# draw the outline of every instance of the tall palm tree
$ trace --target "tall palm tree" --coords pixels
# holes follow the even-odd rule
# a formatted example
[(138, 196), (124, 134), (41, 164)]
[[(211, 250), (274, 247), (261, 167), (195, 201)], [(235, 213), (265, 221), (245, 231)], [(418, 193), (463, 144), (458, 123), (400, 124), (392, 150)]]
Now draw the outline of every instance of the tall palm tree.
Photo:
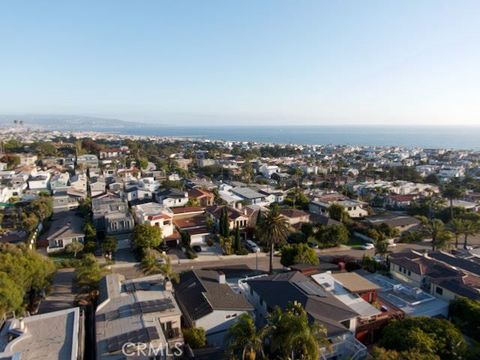
[(448, 231), (446, 231), (444, 223), (438, 219), (433, 219), (424, 224), (424, 230), (428, 236), (430, 236), (432, 240), (431, 244), (432, 246), (432, 251), (434, 251), (445, 246), (447, 241), (449, 240), (450, 234)]
[(288, 222), (280, 213), (278, 205), (273, 205), (270, 209), (267, 214), (262, 220), (259, 230), (259, 235), (261, 240), (268, 245), (270, 249), (269, 270), (270, 275), (273, 271), (273, 258), (275, 246), (284, 242), (287, 238), (289, 231)]
[(322, 347), (329, 347), (326, 330), (325, 328), (316, 322), (309, 323), (307, 314), (300, 303), (290, 303), (284, 311), (277, 308), (268, 317), (268, 322), (265, 330), (266, 338), (269, 344), (269, 358), (290, 359), (295, 359), (318, 360)]
[(465, 220), (461, 219), (455, 218), (448, 225), (450, 226), (448, 226), (450, 230), (454, 235), (455, 239), (455, 248), (458, 248), (459, 238), (463, 233), (464, 235), (465, 227)]
[(454, 219), (453, 208), (453, 200), (457, 199), (463, 196), (465, 192), (463, 188), (460, 187), (453, 184), (449, 184), (443, 189), (442, 194), (443, 196), (449, 200), (450, 204), (450, 219), (452, 220)]
[(263, 341), (264, 332), (261, 330), (257, 330), (253, 317), (245, 313), (240, 316), (236, 322), (232, 325), (228, 331), (227, 340), (227, 355), (231, 358), (245, 360), (255, 360), (259, 354), (260, 358), (264, 358)]
[(464, 223), (465, 223), (464, 228), (463, 235), (464, 233), (464, 246), (463, 244), (464, 249), (467, 249), (468, 243), (468, 237), (476, 235), (480, 230), (480, 225), (478, 222), (471, 220), (465, 220)]

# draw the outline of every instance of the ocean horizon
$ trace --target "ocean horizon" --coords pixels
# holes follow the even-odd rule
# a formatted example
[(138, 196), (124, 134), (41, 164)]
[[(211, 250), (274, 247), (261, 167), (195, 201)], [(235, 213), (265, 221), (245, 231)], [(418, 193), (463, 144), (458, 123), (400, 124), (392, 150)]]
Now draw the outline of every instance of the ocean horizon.
[(375, 126), (371, 125), (365, 126), (227, 126), (223, 127), (217, 126), (154, 126), (147, 125), (133, 128), (127, 127), (115, 132), (124, 135), (151, 136), (179, 137), (216, 140), (284, 144), (325, 145), (393, 146), (433, 148), (469, 149), (480, 150), (480, 127), (461, 127), (445, 126), (439, 127), (417, 126)]

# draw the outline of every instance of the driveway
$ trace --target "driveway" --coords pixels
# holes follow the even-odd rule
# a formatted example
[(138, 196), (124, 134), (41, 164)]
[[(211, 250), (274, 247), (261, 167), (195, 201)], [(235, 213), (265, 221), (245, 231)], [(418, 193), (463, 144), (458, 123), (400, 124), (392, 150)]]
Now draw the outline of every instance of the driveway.
[(41, 302), (38, 313), (41, 314), (71, 308), (74, 304), (75, 295), (73, 291), (74, 268), (67, 268), (65, 269), (59, 269), (54, 277), (51, 291), (45, 300)]

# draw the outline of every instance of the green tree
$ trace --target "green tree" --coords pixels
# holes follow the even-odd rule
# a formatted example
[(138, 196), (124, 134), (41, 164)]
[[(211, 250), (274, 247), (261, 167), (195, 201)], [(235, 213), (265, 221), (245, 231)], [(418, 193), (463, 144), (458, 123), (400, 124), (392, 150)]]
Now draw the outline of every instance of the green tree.
[(468, 246), (468, 237), (476, 235), (480, 230), (480, 227), (478, 222), (470, 220), (465, 220), (464, 223), (463, 236), (464, 234), (464, 242), (463, 246), (466, 250)]
[(95, 241), (96, 237), (97, 234), (96, 229), (90, 221), (86, 221), (84, 225), (85, 238), (86, 242)]
[(451, 238), (451, 234), (446, 230), (445, 225), (440, 219), (434, 219), (423, 223), (423, 230), (425, 234), (431, 238), (432, 251), (439, 249), (445, 248)]
[(315, 236), (319, 242), (326, 246), (336, 246), (347, 243), (349, 239), (350, 235), (348, 230), (344, 224), (335, 224), (329, 225), (321, 226), (317, 232)]
[(440, 357), (435, 355), (426, 353), (422, 353), (417, 350), (411, 350), (403, 351), (399, 352), (394, 350), (387, 350), (380, 347), (374, 346), (370, 354), (373, 360), (440, 360)]
[(480, 341), (480, 301), (466, 298), (464, 297), (460, 297), (450, 302), (449, 312), (452, 322), (462, 330), (462, 332), (471, 337), (477, 341)]
[(101, 244), (102, 249), (104, 254), (111, 256), (117, 249), (117, 242), (115, 238), (111, 236), (106, 236), (103, 240)]
[(171, 261), (169, 257), (165, 255), (161, 254), (155, 250), (149, 249), (142, 258), (141, 263), (141, 268), (143, 272), (147, 275), (158, 274), (162, 274), (167, 278), (176, 282), (180, 281), (179, 280), (179, 276), (173, 269), (171, 265)]
[(289, 244), (282, 247), (281, 252), (281, 265), (288, 267), (295, 264), (304, 264), (319, 265), (319, 259), (314, 249), (310, 248), (307, 244), (303, 243), (297, 244)]
[(339, 221), (343, 223), (348, 222), (350, 218), (347, 212), (344, 207), (338, 204), (334, 203), (328, 208), (329, 217), (335, 220)]
[(160, 227), (153, 226), (146, 224), (139, 224), (135, 226), (133, 233), (133, 243), (135, 248), (140, 251), (144, 251), (151, 248), (156, 248), (160, 246), (162, 242), (162, 232)]
[(249, 314), (243, 313), (229, 329), (226, 342), (226, 352), (229, 358), (245, 360), (255, 360), (258, 353), (262, 358), (264, 357), (263, 344), (263, 331), (257, 329), (253, 318)]
[(448, 227), (453, 234), (455, 239), (455, 248), (458, 248), (459, 241), (459, 237), (464, 233), (465, 227), (465, 222), (463, 219), (455, 218), (448, 225)]
[(196, 349), (204, 347), (206, 344), (206, 334), (204, 329), (202, 328), (197, 328), (191, 327), (193, 328), (186, 328), (182, 329), (184, 340), (192, 349)]
[(78, 241), (71, 241), (73, 242), (69, 244), (65, 247), (65, 251), (68, 253), (73, 253), (74, 257), (75, 258), (76, 258), (78, 253), (82, 251), (84, 248), (84, 244)]
[(239, 226), (238, 225), (235, 227), (234, 236), (233, 247), (235, 252), (239, 252), (241, 249), (241, 238)]
[(463, 196), (465, 192), (465, 190), (455, 184), (449, 184), (443, 189), (442, 194), (443, 196), (449, 200), (450, 206), (450, 220), (453, 220), (454, 218), (453, 205), (453, 201)]
[(95, 290), (98, 290), (99, 283), (102, 278), (106, 274), (106, 270), (99, 264), (93, 254), (86, 254), (83, 258), (80, 263), (76, 268), (75, 275), (75, 281), (83, 293), (84, 292), (89, 293)]
[(279, 245), (284, 242), (287, 238), (289, 231), (287, 220), (281, 215), (278, 206), (272, 206), (265, 217), (262, 219), (262, 223), (259, 232), (260, 238), (270, 249), (269, 268), (269, 272), (273, 274), (273, 258), (275, 246)]
[(23, 303), (24, 291), (8, 274), (4, 272), (0, 272), (0, 319), (7, 313), (13, 311), (23, 313)]
[(401, 352), (406, 351), (417, 351), (422, 353), (440, 357), (442, 359), (464, 359), (467, 353), (467, 345), (461, 333), (453, 324), (446, 320), (426, 317), (414, 317), (390, 322), (384, 329), (378, 345), (388, 350), (393, 350)]
[(306, 312), (299, 303), (290, 303), (284, 311), (277, 307), (267, 318), (267, 324), (265, 330), (266, 337), (269, 341), (270, 347), (268, 352), (269, 358), (315, 360), (319, 359), (321, 348), (329, 346), (325, 328), (316, 322), (310, 323)]

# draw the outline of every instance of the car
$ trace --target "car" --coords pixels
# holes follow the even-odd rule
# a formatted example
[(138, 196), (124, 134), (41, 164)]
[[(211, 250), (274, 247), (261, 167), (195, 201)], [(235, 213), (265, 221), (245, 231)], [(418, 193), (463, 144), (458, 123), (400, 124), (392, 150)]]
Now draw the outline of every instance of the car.
[(196, 253), (197, 251), (197, 253), (202, 251), (201, 246), (197, 245), (193, 245), (195, 246), (192, 246), (192, 248)]
[(361, 249), (366, 250), (374, 249), (375, 248), (374, 244), (370, 243), (364, 243), (366, 244), (362, 244), (360, 247)]
[(259, 252), (260, 252), (260, 249), (256, 243), (251, 240), (247, 240), (245, 245), (248, 250), (254, 253)]

